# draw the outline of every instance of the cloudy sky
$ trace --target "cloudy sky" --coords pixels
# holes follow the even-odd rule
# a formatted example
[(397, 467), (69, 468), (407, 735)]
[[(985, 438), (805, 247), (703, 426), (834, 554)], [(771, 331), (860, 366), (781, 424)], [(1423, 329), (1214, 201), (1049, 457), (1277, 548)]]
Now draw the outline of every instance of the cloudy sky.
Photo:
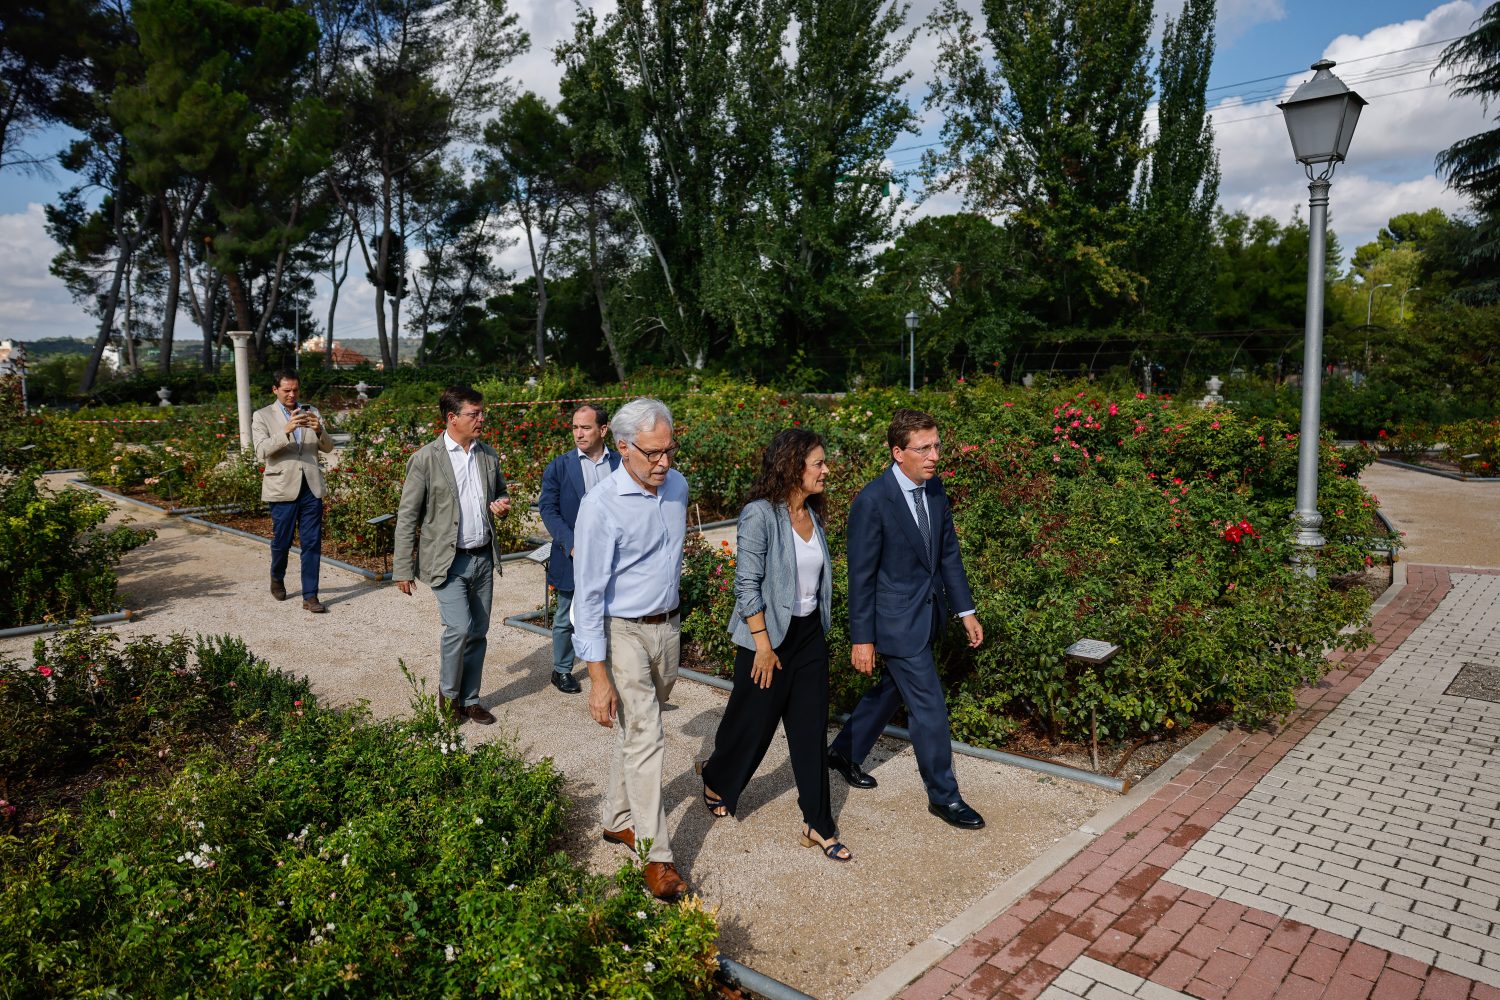
[[(1393, 213), (1437, 207), (1455, 213), (1464, 205), (1434, 174), (1434, 156), (1453, 142), (1493, 126), (1476, 101), (1451, 99), (1445, 77), (1432, 75), (1442, 44), (1467, 32), (1486, 5), (1484, 0), (1316, 0), (1219, 0), (1217, 48), (1210, 89), (1223, 176), (1219, 197), (1224, 208), (1288, 220), (1306, 201), (1306, 179), (1292, 157), (1283, 122), (1274, 105), (1310, 75), (1306, 67), (1321, 57), (1340, 63), (1335, 72), (1370, 102), (1360, 121), (1349, 159), (1335, 174), (1329, 215), (1346, 253), (1370, 239)], [(92, 336), (94, 324), (47, 269), (56, 248), (43, 231), (43, 206), (72, 181), (64, 175), (31, 178), (10, 172), (0, 178), (0, 337)], [(558, 75), (550, 49), (569, 32), (574, 6), (565, 0), (511, 0), (532, 40), (532, 49), (511, 67), (517, 85), (555, 99)], [(339, 336), (374, 336), (373, 295), (354, 278), (344, 287), (336, 330)], [(919, 108), (936, 51), (930, 38), (920, 32), (907, 61), (914, 77), (907, 98)], [(905, 137), (890, 155), (898, 167), (914, 165), (922, 145), (936, 139), (936, 127), (929, 124), (920, 134)], [(502, 264), (521, 274), (527, 269), (524, 246), (515, 244), (500, 253)], [(936, 0), (911, 0), (910, 23), (919, 25)], [(67, 137), (53, 134), (33, 143), (33, 151), (62, 144)], [(1181, 8), (1181, 0), (1158, 0), (1158, 19)], [(935, 199), (917, 212), (950, 210), (953, 202)], [(585, 3), (607, 13), (613, 0)], [(179, 336), (194, 334), (186, 319), (178, 325)], [(980, 0), (962, 0), (976, 11)]]

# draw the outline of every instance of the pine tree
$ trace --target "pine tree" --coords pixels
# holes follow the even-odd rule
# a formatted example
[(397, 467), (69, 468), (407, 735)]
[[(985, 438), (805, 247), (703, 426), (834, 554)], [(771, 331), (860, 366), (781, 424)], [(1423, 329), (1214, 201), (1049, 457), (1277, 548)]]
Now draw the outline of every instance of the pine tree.
[[(1472, 253), (1484, 259), (1500, 257), (1500, 126), (1459, 141), (1437, 156), (1437, 165), (1449, 185), (1467, 195), (1482, 218), (1478, 242)], [(1446, 47), (1440, 57), (1438, 71), (1455, 70), (1453, 97), (1479, 97), (1488, 111), (1490, 101), (1500, 98), (1500, 3), (1490, 5), (1475, 23), (1471, 32)]]

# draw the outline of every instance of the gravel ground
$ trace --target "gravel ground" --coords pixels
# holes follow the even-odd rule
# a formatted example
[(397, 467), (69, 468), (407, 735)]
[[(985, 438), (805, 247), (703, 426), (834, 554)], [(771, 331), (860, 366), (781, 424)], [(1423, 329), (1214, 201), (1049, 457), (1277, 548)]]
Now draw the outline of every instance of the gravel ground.
[(1383, 511), (1404, 534), (1405, 547), (1399, 558), (1412, 563), (1452, 566), (1500, 567), (1500, 483), (1464, 482), (1377, 463), (1367, 467), (1361, 477), (1362, 484), (1379, 498)]
[[(719, 910), (722, 953), (819, 998), (845, 997), (1117, 798), (1092, 787), (1044, 778), (1028, 771), (959, 756), (956, 765), (965, 797), (990, 823), (977, 833), (955, 831), (928, 815), (912, 752), (905, 744), (882, 740), (866, 765), (881, 781), (875, 790), (853, 790), (834, 777), (834, 809), (854, 861), (840, 865), (797, 845), (800, 823), (784, 740), (778, 738), (742, 800), (739, 817), (713, 821), (702, 805), (691, 763), (708, 755), (726, 694), (686, 680), (678, 683), (666, 714), (666, 798), (677, 863), (692, 886)], [(121, 568), (122, 591), (140, 617), (113, 628), (116, 635), (223, 633), (241, 634), (254, 652), (278, 668), (309, 676), (325, 704), (367, 703), (379, 717), (407, 712), (412, 695), (397, 660), (434, 685), (439, 624), (435, 603), (426, 587), (410, 597), (325, 565), (320, 596), (331, 611), (325, 616), (308, 616), (294, 597), (280, 604), (268, 594), (267, 547), (134, 509), (119, 516), (157, 529), (158, 539), (128, 555)], [(584, 695), (563, 696), (549, 685), (550, 648), (545, 637), (499, 625), (502, 616), (537, 607), (544, 584), (540, 567), (516, 561), (495, 584), (494, 617), (482, 699), (501, 720), (495, 727), (463, 726), (467, 741), (513, 738), (531, 760), (552, 757), (576, 806), (563, 843), (570, 854), (598, 872), (613, 871), (628, 855), (598, 839), (599, 778), (607, 769), (613, 735), (589, 719)], [(32, 638), (0, 639), (0, 655), (29, 656)], [(732, 529), (709, 534), (711, 540), (732, 536)], [(296, 580), (295, 556), (286, 579)]]

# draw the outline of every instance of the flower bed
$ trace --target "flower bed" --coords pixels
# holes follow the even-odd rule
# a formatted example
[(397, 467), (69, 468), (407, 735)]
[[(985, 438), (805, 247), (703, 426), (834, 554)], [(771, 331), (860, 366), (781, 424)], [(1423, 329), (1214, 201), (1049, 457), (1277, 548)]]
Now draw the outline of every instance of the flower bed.
[(73, 488), (54, 493), (41, 488), (39, 470), (34, 468), (0, 480), (0, 578), (6, 581), (0, 592), (0, 629), (55, 622), (116, 611), (118, 604), (116, 567), (123, 555), (154, 537), (154, 532), (123, 525), (102, 529), (112, 507), (92, 494)]
[(1446, 425), (1408, 424), (1379, 430), (1374, 445), (1383, 458), (1465, 479), (1500, 479), (1500, 419), (1474, 419)]
[(415, 996), (501, 995), (694, 996), (710, 992), (716, 925), (696, 901), (666, 908), (649, 899), (638, 867), (628, 863), (609, 879), (584, 873), (557, 850), (566, 801), (550, 763), (526, 764), (513, 746), (498, 741), (468, 750), (459, 731), (439, 721), (431, 697), (421, 697), (411, 720), (378, 724), (362, 711), (319, 708), (304, 681), (270, 670), (235, 639), (139, 639), (122, 648), (105, 635), (82, 630), (37, 644), (32, 665), (0, 660), (0, 775), (0, 954), (6, 955), (4, 994), (29, 997), (294, 995)]

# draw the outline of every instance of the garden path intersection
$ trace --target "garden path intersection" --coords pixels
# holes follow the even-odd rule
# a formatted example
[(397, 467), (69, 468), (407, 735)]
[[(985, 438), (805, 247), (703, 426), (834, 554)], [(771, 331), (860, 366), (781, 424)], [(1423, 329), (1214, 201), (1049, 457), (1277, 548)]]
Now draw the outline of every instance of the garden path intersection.
[[(1276, 731), (1214, 731), (1122, 798), (963, 757), (957, 762), (967, 798), (1001, 821), (976, 834), (952, 831), (909, 806), (921, 794), (910, 749), (881, 741), (870, 760), (882, 783), (872, 791), (833, 789), (841, 836), (860, 857), (841, 867), (795, 847), (798, 814), (783, 742), (777, 740), (736, 821), (711, 823), (699, 805), (690, 762), (710, 745), (724, 698), (711, 688), (679, 682), (666, 715), (669, 822), (690, 883), (720, 910), (722, 952), (818, 997), (1176, 998), (1500, 997), (1500, 706), (1474, 675), (1500, 671), (1500, 569), (1423, 565), (1429, 541), (1412, 537), (1395, 587), (1381, 600), (1368, 649), (1342, 656), (1323, 682), (1300, 693), (1298, 712)], [(325, 704), (367, 699), (377, 717), (407, 712), (410, 694), (394, 664), (399, 655), (418, 677), (435, 677), (432, 608), (339, 572), (323, 582), (328, 625), (312, 650), (263, 594), (264, 548), (144, 515), (161, 534), (121, 565), (122, 586), (145, 616), (112, 629), (116, 634), (232, 632), (274, 666), (310, 677)], [(595, 772), (608, 755), (608, 734), (550, 687), (547, 640), (495, 628), (483, 699), (501, 718), (500, 726), (462, 731), (466, 741), (515, 738), (528, 758), (552, 757), (577, 805), (564, 849), (604, 873), (624, 860), (624, 850), (598, 841)], [(1364, 476), (1395, 522), (1433, 525), (1433, 543), (1467, 532), (1463, 560), (1500, 567), (1500, 543), (1491, 538), (1500, 489), (1375, 467)], [(496, 583), (496, 611), (533, 607), (541, 570), (513, 563)], [(0, 640), (0, 653), (24, 656), (29, 639)]]
[[(983, 997), (1107, 1000), (1114, 998), (1500, 998), (1500, 705), (1464, 695), (1460, 672), (1500, 671), (1500, 570), (1411, 564), (1373, 619), (1374, 645), (1343, 656), (1321, 683), (1300, 693), (1298, 713), (1278, 732), (1230, 732), (1079, 854), (987, 922), (919, 976), (894, 986), (902, 998)], [(891, 995), (888, 987), (861, 995)]]

